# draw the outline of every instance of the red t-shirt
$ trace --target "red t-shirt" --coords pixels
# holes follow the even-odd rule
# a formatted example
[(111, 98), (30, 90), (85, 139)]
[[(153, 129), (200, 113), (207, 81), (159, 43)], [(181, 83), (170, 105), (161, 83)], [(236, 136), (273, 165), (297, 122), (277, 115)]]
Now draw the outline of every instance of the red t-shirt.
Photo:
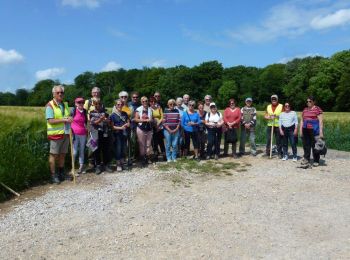
[(313, 124), (312, 123), (306, 123), (307, 122), (305, 121), (312, 120), (317, 120), (318, 122), (318, 115), (322, 114), (323, 112), (321, 108), (317, 106), (313, 106), (310, 110), (307, 106), (303, 111), (302, 113), (303, 123), (304, 126), (306, 124), (306, 128), (312, 129), (313, 128)]
[(227, 123), (231, 123), (235, 121), (235, 125), (234, 123), (233, 128), (238, 128), (240, 124), (241, 112), (239, 108), (237, 107), (232, 111), (229, 107), (224, 110), (224, 120), (225, 124)]

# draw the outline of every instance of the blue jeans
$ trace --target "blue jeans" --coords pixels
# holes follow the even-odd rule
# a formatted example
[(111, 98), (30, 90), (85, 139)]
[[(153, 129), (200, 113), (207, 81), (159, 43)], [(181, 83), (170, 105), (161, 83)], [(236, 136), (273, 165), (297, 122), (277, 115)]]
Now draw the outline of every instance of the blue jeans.
[[(220, 148), (222, 132), (222, 128), (221, 127), (219, 128), (208, 128), (208, 136), (207, 155), (210, 156), (215, 155), (219, 156), (220, 154)], [(214, 150), (213, 148), (214, 146)]]
[(124, 159), (125, 155), (126, 142), (127, 138), (122, 132), (118, 133), (115, 133), (114, 136), (114, 143), (115, 155), (115, 159), (118, 161), (122, 159)]
[(283, 127), (282, 125), (282, 129), (284, 133), (284, 134), (282, 137), (282, 142), (283, 154), (284, 156), (288, 155), (288, 141), (289, 141), (292, 148), (293, 156), (293, 157), (297, 157), (297, 150), (294, 133), (295, 125), (294, 125), (290, 127)]
[(85, 148), (87, 137), (86, 135), (74, 135), (73, 148), (73, 154), (75, 159), (79, 152), (79, 163), (80, 165), (84, 164), (84, 160)]
[[(164, 135), (166, 142), (165, 149), (166, 147), (166, 154), (167, 160), (175, 160), (177, 155), (178, 142), (179, 136), (179, 131), (178, 131), (175, 133), (170, 134), (165, 128), (164, 130)], [(170, 150), (172, 147), (172, 151)]]

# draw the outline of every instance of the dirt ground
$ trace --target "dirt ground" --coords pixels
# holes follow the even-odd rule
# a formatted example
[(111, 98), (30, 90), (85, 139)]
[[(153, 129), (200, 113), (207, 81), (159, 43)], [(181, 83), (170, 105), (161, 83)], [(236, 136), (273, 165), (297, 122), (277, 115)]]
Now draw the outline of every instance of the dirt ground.
[(144, 169), (134, 169), (130, 172), (106, 174), (99, 176), (89, 174), (79, 178), (77, 185), (69, 183), (58, 186), (47, 185), (43, 187), (37, 187), (22, 194), (20, 199), (7, 202), (0, 205), (0, 259), (198, 259), (259, 259), (350, 259), (350, 153), (330, 151), (322, 166), (306, 170), (295, 167), (300, 163), (264, 158), (260, 155), (256, 157), (247, 156), (237, 160), (225, 158), (218, 161), (223, 162), (235, 161), (240, 163), (240, 167), (230, 170), (230, 174), (216, 174), (217, 172), (202, 174), (195, 174), (177, 170), (165, 171), (160, 170), (157, 165)]

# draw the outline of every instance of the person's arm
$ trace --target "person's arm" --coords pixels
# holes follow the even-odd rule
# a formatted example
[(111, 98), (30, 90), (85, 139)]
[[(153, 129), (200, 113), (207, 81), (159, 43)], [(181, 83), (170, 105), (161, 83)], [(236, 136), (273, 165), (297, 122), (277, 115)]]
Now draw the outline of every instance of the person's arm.
[(164, 117), (163, 111), (161, 107), (159, 107), (160, 119), (158, 120), (158, 124), (159, 126), (162, 122)]
[(319, 132), (320, 138), (323, 138), (324, 137), (323, 132), (323, 115), (322, 113), (317, 116), (319, 121), (319, 125), (320, 133)]
[(294, 112), (295, 114), (294, 119), (295, 125), (294, 134), (293, 132), (294, 136), (296, 136), (298, 135), (298, 119), (297, 114), (298, 113)]
[(269, 115), (267, 110), (266, 109), (264, 116), (264, 118), (268, 120), (272, 119), (270, 115)]
[(256, 124), (256, 116), (257, 112), (255, 108), (254, 109), (253, 116), (251, 121), (250, 122), (250, 126), (255, 126)]
[(221, 127), (224, 123), (224, 121), (221, 114), (219, 116), (219, 120), (217, 126), (217, 127)]
[(145, 122), (145, 120), (140, 118), (139, 112), (137, 111), (135, 111), (134, 120), (136, 123), (141, 123)]
[(280, 119), (283, 119), (283, 113), (281, 113), (279, 121), (279, 127), (280, 135), (282, 135), (283, 137), (284, 133), (282, 127), (282, 120)]
[(303, 137), (303, 130), (302, 132), (303, 128), (303, 113), (300, 120), (300, 122), (299, 126), (300, 124), (299, 128), (300, 136)]

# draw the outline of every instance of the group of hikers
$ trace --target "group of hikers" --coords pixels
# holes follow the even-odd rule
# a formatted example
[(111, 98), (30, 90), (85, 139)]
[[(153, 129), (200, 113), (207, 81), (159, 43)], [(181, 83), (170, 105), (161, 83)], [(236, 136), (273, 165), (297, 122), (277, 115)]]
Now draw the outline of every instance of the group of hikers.
[[(74, 159), (79, 158), (79, 167), (77, 174), (86, 173), (85, 161), (86, 147), (88, 147), (88, 161), (96, 174), (100, 174), (104, 171), (113, 172), (111, 163), (115, 158), (116, 164), (116, 172), (124, 170), (138, 160), (143, 167), (162, 158), (167, 163), (176, 162), (177, 158), (190, 155), (191, 142), (193, 149), (193, 159), (198, 161), (213, 159), (217, 160), (220, 156), (237, 158), (245, 155), (246, 140), (249, 136), (251, 156), (257, 156), (257, 151), (255, 142), (256, 116), (257, 111), (253, 106), (253, 100), (250, 96), (245, 99), (245, 106), (239, 109), (234, 98), (229, 99), (225, 110), (221, 113), (210, 95), (206, 95), (203, 101), (193, 101), (188, 94), (174, 99), (169, 99), (165, 106), (158, 91), (150, 97), (144, 96), (140, 97), (138, 92), (132, 92), (130, 102), (129, 95), (126, 91), (121, 91), (109, 115), (101, 99), (99, 87), (94, 87), (91, 92), (91, 98), (87, 99), (77, 97), (73, 108), (69, 110), (68, 103), (64, 101), (64, 86), (58, 84), (52, 88), (53, 99), (46, 104), (47, 135), (50, 142), (49, 163), (53, 183), (59, 183), (67, 177), (64, 170), (65, 157), (69, 149), (70, 137), (72, 137)], [(297, 138), (299, 133), (303, 141), (304, 157), (301, 161), (301, 165), (306, 168), (311, 166), (310, 156), (313, 151), (313, 166), (319, 166), (320, 154), (317, 145), (323, 141), (323, 111), (315, 104), (315, 100), (311, 95), (306, 101), (307, 105), (302, 113), (300, 123), (296, 113), (289, 102), (279, 103), (278, 96), (274, 94), (271, 98), (271, 103), (267, 107), (264, 117), (267, 122), (267, 131), (266, 156), (271, 156), (272, 143), (271, 138), (275, 137), (278, 157), (284, 161), (289, 159), (288, 152), (288, 142), (292, 149), (292, 161), (297, 162)], [(222, 156), (220, 152), (220, 147), (222, 136), (224, 136), (224, 147)], [(229, 156), (229, 149), (230, 143), (232, 151)], [(239, 136), (239, 148), (237, 145)]]

